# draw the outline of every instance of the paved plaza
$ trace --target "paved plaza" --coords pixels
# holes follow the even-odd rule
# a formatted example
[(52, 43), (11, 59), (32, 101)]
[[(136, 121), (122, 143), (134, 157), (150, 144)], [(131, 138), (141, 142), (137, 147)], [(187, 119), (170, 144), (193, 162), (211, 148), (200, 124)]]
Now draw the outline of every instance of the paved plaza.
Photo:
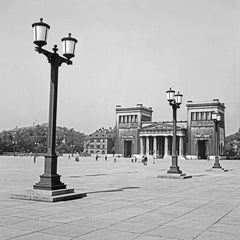
[(170, 165), (170, 160), (157, 159), (154, 165), (151, 159), (146, 167), (141, 163), (132, 163), (130, 159), (118, 158), (116, 164), (111, 157), (106, 161), (101, 157), (97, 163), (93, 157), (80, 158), (80, 162), (75, 162), (73, 158), (59, 157), (58, 166), (58, 173), (62, 175), (61, 180), (70, 188), (74, 188), (76, 192), (87, 192), (87, 197), (75, 200), (52, 203), (11, 199), (10, 194), (15, 193), (20, 193), (32, 188), (35, 183), (39, 181), (39, 175), (43, 173), (43, 157), (38, 157), (35, 164), (32, 157), (8, 157), (0, 156), (0, 163), (0, 240), (8, 239), (25, 240), (31, 239), (56, 240), (84, 239), (89, 240), (160, 240), (181, 239), (186, 240), (190, 239), (203, 240), (240, 240), (240, 161), (222, 160), (221, 165), (230, 171), (205, 171), (213, 166), (213, 160), (180, 160), (179, 164), (182, 171), (194, 177), (187, 179), (161, 179), (156, 176), (166, 173)]

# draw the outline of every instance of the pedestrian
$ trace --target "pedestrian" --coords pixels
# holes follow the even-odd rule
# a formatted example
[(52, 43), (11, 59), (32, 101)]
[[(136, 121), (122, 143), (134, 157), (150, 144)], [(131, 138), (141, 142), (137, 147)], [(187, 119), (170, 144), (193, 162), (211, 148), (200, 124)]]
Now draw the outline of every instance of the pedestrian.
[(107, 161), (107, 153), (105, 156), (105, 161)]
[(131, 160), (132, 164), (134, 161), (134, 157), (132, 155)]
[(34, 158), (34, 163), (36, 163), (36, 159), (37, 157), (35, 153)]
[(70, 157), (70, 153), (68, 156), (68, 159), (70, 159), (71, 155)]
[(96, 161), (98, 161), (98, 154), (96, 154)]
[(143, 155), (142, 159), (142, 163), (145, 165), (147, 165), (147, 162), (148, 160), (146, 155)]
[(79, 159), (79, 153), (77, 152), (75, 157), (75, 161), (77, 161), (78, 163)]
[(116, 156), (114, 154), (114, 163), (116, 163)]
[(147, 165), (147, 161), (148, 161), (146, 154), (144, 160), (144, 165)]
[(135, 155), (135, 164), (137, 161), (137, 157)]

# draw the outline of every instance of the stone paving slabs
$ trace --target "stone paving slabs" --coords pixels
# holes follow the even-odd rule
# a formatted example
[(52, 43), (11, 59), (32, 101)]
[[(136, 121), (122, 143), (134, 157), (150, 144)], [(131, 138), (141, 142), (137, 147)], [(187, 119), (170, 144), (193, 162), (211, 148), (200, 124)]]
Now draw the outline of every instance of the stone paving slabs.
[(75, 162), (74, 158), (58, 157), (58, 173), (62, 175), (61, 180), (69, 188), (74, 188), (76, 192), (87, 192), (87, 197), (75, 200), (52, 203), (28, 201), (24, 200), (10, 199), (10, 194), (22, 192), (28, 189), (32, 189), (34, 184), (39, 181), (39, 177), (43, 172), (44, 157), (38, 157), (35, 165), (32, 157), (10, 157), (0, 156), (0, 240), (7, 240), (14, 239), (19, 240), (73, 240), (77, 239), (96, 240), (107, 240), (111, 239), (126, 240), (136, 239), (141, 240), (214, 240), (240, 240), (240, 161), (221, 160), (221, 165), (230, 171), (205, 171), (213, 166), (213, 161), (199, 160), (179, 160), (180, 169), (194, 177), (187, 179), (160, 179), (156, 176), (166, 173), (171, 164), (170, 160), (157, 159), (155, 165), (150, 162), (146, 167), (140, 163), (131, 163), (130, 159), (119, 158), (115, 164), (110, 156), (107, 161), (101, 158), (97, 162), (92, 157), (80, 158), (80, 162)]

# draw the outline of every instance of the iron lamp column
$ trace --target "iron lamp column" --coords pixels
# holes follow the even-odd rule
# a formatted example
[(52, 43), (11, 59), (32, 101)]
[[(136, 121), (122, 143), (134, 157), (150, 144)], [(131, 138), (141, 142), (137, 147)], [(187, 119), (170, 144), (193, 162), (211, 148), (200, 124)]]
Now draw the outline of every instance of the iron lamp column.
[(178, 92), (179, 93), (175, 94), (175, 91), (170, 88), (167, 92), (166, 90), (167, 95), (167, 99), (172, 107), (173, 113), (173, 131), (172, 150), (172, 166), (170, 166), (170, 169), (166, 172), (168, 173), (181, 174), (182, 172), (179, 167), (178, 165), (177, 146), (177, 140), (176, 142), (177, 136), (176, 138), (177, 132), (177, 109), (180, 108), (180, 104), (182, 103), (182, 97), (183, 95)]
[(216, 141), (215, 146), (215, 160), (214, 164), (212, 168), (220, 168), (220, 169), (222, 168), (219, 161), (219, 123), (221, 118), (220, 114), (218, 114), (214, 112), (213, 114), (212, 112), (212, 118), (215, 124), (215, 140), (216, 138), (215, 143)]
[(65, 189), (66, 185), (60, 181), (60, 176), (57, 172), (57, 155), (55, 150), (56, 146), (56, 128), (57, 106), (58, 77), (58, 70), (62, 63), (65, 63), (71, 66), (72, 62), (70, 58), (74, 57), (75, 45), (77, 42), (77, 40), (71, 37), (70, 33), (68, 37), (62, 39), (63, 45), (63, 51), (65, 58), (58, 55), (57, 51), (58, 51), (57, 45), (54, 45), (53, 52), (46, 51), (41, 47), (47, 44), (47, 34), (50, 26), (42, 21), (44, 19), (40, 19), (40, 22), (32, 24), (34, 36), (34, 42), (37, 46), (35, 49), (37, 52), (46, 56), (51, 66), (50, 90), (49, 111), (48, 131), (47, 152), (45, 156), (44, 173), (40, 177), (40, 181), (34, 185), (34, 189), (49, 190)]

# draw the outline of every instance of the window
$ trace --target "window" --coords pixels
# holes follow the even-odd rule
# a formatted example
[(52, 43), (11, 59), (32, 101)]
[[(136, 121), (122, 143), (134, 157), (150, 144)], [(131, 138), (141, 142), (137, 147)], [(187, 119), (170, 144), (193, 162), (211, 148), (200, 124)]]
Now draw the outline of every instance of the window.
[(206, 112), (202, 112), (202, 120), (206, 120)]
[(194, 121), (196, 120), (196, 112), (192, 112), (191, 115), (191, 120)]
[(94, 143), (94, 139), (90, 139), (91, 144), (93, 141)]
[(211, 112), (206, 112), (206, 120), (211, 120)]
[(100, 141), (100, 139), (97, 139), (98, 144)]
[(197, 114), (197, 120), (201, 120), (201, 113), (199, 112), (195, 113)]

